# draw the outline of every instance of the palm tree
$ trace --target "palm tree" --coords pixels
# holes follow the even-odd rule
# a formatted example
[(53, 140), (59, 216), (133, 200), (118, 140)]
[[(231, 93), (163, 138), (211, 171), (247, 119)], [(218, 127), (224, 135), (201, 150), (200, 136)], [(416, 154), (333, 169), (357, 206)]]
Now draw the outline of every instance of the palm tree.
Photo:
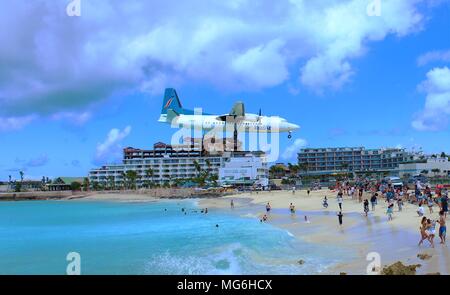
[(269, 172), (271, 176), (271, 178), (273, 178), (277, 177), (283, 173), (285, 171), (284, 168), (278, 165), (274, 165), (270, 167)]
[(83, 180), (83, 187), (84, 191), (88, 191), (90, 186), (89, 178), (85, 177)]
[(146, 181), (147, 183), (147, 188), (148, 188), (152, 185), (153, 185), (154, 170), (150, 168), (145, 171), (146, 176), (147, 180), (149, 178), (151, 178), (151, 182), (149, 186), (148, 180)]
[(290, 167), (291, 175), (294, 175), (292, 176), (297, 177), (298, 175), (298, 173), (300, 169), (299, 165), (291, 165)]
[(125, 172), (125, 177), (127, 181), (128, 187), (128, 188), (132, 189), (136, 189), (136, 184), (138, 177), (137, 172), (133, 170), (129, 170)]
[(109, 186), (110, 191), (111, 190), (114, 190), (115, 188), (115, 180), (114, 176), (108, 176), (107, 178)]
[(197, 171), (197, 176), (199, 176), (201, 172), (201, 167), (197, 160), (194, 160), (193, 163), (194, 166), (196, 171)]
[(21, 171), (18, 173), (20, 174), (21, 182), (23, 182), (24, 178), (24, 173), (25, 172)]
[(308, 165), (305, 163), (301, 163), (297, 165), (299, 170), (302, 171), (304, 171), (307, 175), (308, 169)]
[(13, 176), (9, 175), (9, 190), (12, 190), (12, 177)]

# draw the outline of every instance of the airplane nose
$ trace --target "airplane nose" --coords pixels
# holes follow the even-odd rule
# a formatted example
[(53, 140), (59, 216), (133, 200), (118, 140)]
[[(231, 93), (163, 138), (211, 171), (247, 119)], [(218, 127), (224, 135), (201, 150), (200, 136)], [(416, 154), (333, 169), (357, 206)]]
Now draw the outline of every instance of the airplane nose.
[(289, 129), (292, 130), (296, 130), (300, 128), (300, 126), (295, 124), (290, 123), (289, 125)]

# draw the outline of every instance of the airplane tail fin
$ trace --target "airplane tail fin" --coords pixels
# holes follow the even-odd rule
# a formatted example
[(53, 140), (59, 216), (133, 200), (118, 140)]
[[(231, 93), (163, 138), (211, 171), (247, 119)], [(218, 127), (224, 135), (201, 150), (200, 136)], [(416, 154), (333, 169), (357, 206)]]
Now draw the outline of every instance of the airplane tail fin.
[(179, 99), (175, 89), (171, 88), (166, 88), (162, 105), (161, 113), (159, 121), (162, 122), (172, 121), (168, 119), (171, 117), (178, 116), (179, 114), (183, 114), (184, 110)]

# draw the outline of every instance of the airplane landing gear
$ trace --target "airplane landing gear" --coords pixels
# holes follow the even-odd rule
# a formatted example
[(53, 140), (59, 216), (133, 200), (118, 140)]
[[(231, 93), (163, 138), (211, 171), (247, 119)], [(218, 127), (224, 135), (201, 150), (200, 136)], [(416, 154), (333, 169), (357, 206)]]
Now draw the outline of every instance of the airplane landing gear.
[(292, 137), (292, 135), (290, 131), (288, 134), (288, 139), (291, 139)]

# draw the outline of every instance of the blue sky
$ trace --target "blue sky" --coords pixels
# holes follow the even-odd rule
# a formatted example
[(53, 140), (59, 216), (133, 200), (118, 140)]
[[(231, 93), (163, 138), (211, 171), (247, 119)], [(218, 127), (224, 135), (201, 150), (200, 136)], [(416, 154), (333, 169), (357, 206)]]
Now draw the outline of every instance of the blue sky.
[(290, 141), (284, 134), (280, 138), (280, 162), (295, 161), (295, 151), (302, 147), (350, 146), (423, 148), (426, 152), (450, 152), (449, 119), (450, 111), (450, 1), (381, 1), (381, 16), (368, 16), (366, 12), (367, 1), (240, 1), (214, 2), (186, 1), (176, 5), (170, 1), (81, 1), (81, 17), (69, 17), (64, 12), (69, 1), (41, 1), (11, 1), (0, 14), (0, 179), (19, 178), (18, 170), (24, 170), (26, 178), (86, 175), (89, 169), (104, 163), (120, 160), (121, 147), (128, 146), (150, 149), (157, 140), (169, 142), (175, 130), (158, 122), (164, 87), (175, 87), (184, 106), (188, 108), (201, 107), (208, 113), (227, 113), (237, 99), (244, 101), (248, 112), (256, 113), (261, 108), (264, 115), (279, 115), (301, 126)]

